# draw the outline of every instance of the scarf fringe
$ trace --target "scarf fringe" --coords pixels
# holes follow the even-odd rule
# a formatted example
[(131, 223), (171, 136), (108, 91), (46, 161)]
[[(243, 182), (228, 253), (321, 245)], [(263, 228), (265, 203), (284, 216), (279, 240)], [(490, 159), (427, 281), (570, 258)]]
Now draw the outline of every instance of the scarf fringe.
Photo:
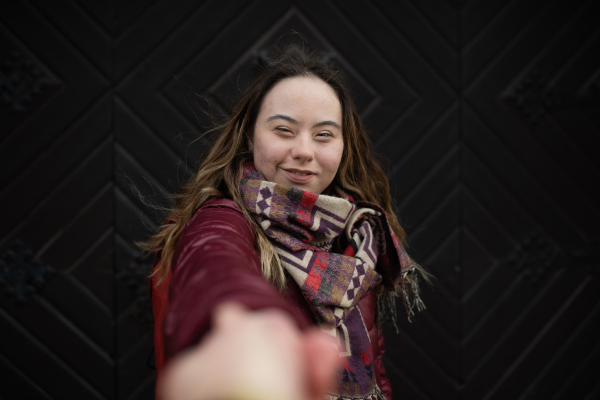
[(400, 333), (397, 323), (397, 315), (396, 298), (401, 297), (403, 301), (404, 307), (408, 317), (408, 321), (412, 323), (415, 313), (413, 309), (416, 308), (417, 312), (423, 311), (426, 307), (420, 296), (418, 277), (418, 270), (414, 262), (401, 273), (401, 282), (394, 291), (382, 289), (377, 295), (377, 307), (378, 333), (381, 333), (381, 325), (383, 321), (389, 322), (394, 326), (396, 333)]
[(388, 400), (384, 395), (376, 383), (372, 391), (372, 392), (365, 397), (350, 397), (343, 395), (329, 395), (327, 394), (323, 396), (323, 400)]

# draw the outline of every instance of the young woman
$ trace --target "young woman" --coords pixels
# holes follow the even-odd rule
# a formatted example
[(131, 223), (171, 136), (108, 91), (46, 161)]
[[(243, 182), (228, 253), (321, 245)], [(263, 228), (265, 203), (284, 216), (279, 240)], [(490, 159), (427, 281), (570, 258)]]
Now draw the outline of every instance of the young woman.
[(414, 304), (421, 309), (415, 272), (420, 267), (411, 261), (402, 246), (405, 234), (392, 210), (387, 177), (372, 155), (370, 143), (339, 71), (321, 61), (316, 53), (308, 53), (297, 47), (289, 47), (274, 61), (268, 65), (235, 106), (230, 120), (220, 128), (221, 132), (196, 174), (184, 187), (166, 225), (149, 243), (149, 247), (159, 249), (152, 282), (153, 305), (155, 314), (155, 346), (159, 379), (164, 361), (199, 342), (211, 328), (211, 313), (220, 303), (234, 301), (251, 310), (278, 309), (291, 316), (301, 331), (315, 324), (339, 341), (340, 370), (335, 388), (328, 394), (329, 398), (358, 399), (391, 398), (391, 391), (381, 359), (385, 344), (378, 328), (386, 311), (395, 320), (394, 295), (400, 292), (410, 318)]

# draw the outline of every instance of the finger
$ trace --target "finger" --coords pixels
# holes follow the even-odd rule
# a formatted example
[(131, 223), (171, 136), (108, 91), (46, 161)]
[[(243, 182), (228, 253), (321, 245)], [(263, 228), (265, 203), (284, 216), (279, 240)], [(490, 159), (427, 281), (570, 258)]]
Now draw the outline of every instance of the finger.
[(328, 391), (335, 389), (335, 379), (339, 365), (339, 355), (337, 341), (330, 336), (316, 329), (304, 333), (303, 342), (306, 365), (306, 375), (309, 381), (308, 385), (311, 398), (318, 398)]

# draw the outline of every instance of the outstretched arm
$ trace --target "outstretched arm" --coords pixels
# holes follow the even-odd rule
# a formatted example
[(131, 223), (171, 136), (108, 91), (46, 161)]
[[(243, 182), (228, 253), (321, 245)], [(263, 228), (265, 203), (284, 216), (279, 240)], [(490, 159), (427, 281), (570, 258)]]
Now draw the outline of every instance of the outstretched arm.
[(169, 306), (163, 326), (166, 354), (168, 358), (197, 343), (211, 328), (211, 313), (221, 303), (232, 301), (254, 310), (270, 308), (279, 309), (291, 316), (301, 330), (311, 325), (311, 321), (291, 306), (272, 285), (262, 277), (260, 263), (254, 248), (254, 235), (249, 224), (230, 200), (216, 200), (201, 208), (188, 223), (179, 241), (172, 263), (172, 275), (169, 292)]

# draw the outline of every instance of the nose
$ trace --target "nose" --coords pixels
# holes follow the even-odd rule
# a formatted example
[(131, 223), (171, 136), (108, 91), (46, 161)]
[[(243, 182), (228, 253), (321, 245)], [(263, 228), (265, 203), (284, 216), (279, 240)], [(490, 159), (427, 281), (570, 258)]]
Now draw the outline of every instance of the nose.
[(313, 147), (312, 138), (310, 134), (299, 134), (293, 144), (291, 155), (293, 159), (305, 162), (313, 160), (314, 156), (314, 151)]

